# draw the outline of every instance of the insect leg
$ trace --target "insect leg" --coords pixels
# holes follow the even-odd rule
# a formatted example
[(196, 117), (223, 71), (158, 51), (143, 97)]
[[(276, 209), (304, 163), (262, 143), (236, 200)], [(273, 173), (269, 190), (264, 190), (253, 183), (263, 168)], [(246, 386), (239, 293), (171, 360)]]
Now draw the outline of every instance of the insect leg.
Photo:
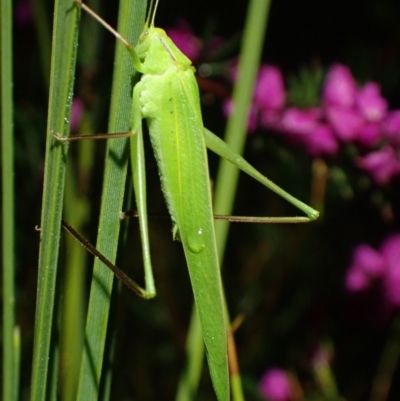
[(139, 218), (139, 223), (142, 247), (142, 251), (144, 260), (145, 286), (145, 290), (148, 297), (154, 297), (156, 292), (151, 262), (148, 229), (147, 213), (146, 192), (145, 158), (143, 141), (142, 122), (142, 117), (140, 107), (140, 103), (139, 96), (142, 89), (140, 81), (134, 88), (133, 93), (132, 130), (136, 135), (132, 136), (130, 141), (131, 149), (131, 159), (133, 182), (136, 202)]

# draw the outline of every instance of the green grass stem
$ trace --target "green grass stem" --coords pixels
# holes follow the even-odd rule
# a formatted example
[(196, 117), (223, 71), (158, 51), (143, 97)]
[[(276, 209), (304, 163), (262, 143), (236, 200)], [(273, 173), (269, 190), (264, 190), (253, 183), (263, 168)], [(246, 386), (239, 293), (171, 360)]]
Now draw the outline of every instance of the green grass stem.
[(37, 41), (39, 49), (39, 58), (41, 65), (41, 70), (43, 74), (43, 81), (47, 90), (49, 86), (50, 67), (51, 53), (51, 30), (49, 24), (49, 19), (47, 13), (47, 2), (43, 0), (32, 0), (32, 4), (35, 16), (34, 20), (37, 37)]
[[(64, 241), (65, 269), (63, 284), (63, 299), (60, 336), (60, 357), (63, 368), (60, 377), (60, 398), (64, 401), (75, 401), (77, 393), (84, 340), (87, 302), (86, 285), (86, 272), (88, 264), (89, 254), (72, 236), (67, 234)], [(97, 141), (75, 141), (73, 145), (76, 157), (69, 157), (67, 165), (64, 204), (64, 214), (66, 221), (70, 224), (80, 233), (86, 236), (85, 230), (90, 219), (92, 207), (90, 196), (91, 181), (97, 167), (95, 156)], [(93, 86), (90, 78), (98, 65), (100, 34), (101, 25), (92, 18), (83, 13), (80, 25), (80, 37), (77, 62), (80, 75), (77, 79), (78, 85), (75, 97), (76, 101), (85, 102), (85, 91)], [(76, 134), (92, 134), (96, 132), (94, 110), (98, 110), (100, 101), (91, 102), (82, 112)], [(86, 2), (90, 7), (99, 10), (99, 0)]]
[[(110, 303), (110, 298), (114, 276), (112, 272), (100, 262), (95, 260), (87, 317), (84, 350), (81, 366), (77, 400), (85, 401), (94, 399), (98, 399), (106, 338)], [(101, 210), (96, 248), (111, 261), (115, 261), (119, 238), (120, 223), (119, 214), (122, 209), (127, 167), (129, 158), (129, 145), (127, 139), (117, 139), (107, 142), (107, 148), (103, 186)], [(121, 43), (117, 42), (109, 124), (109, 132), (124, 132), (130, 130), (132, 95), (132, 85), (134, 72), (130, 55)], [(136, 1), (125, 0), (120, 3), (118, 30), (124, 37), (132, 43), (136, 43), (144, 24), (146, 5), (146, 0)]]
[(13, 53), (12, 30), (12, 0), (1, 0), (0, 16), (1, 58), (1, 135), (2, 179), (2, 239), (3, 317), (3, 370), (2, 374), (3, 384), (3, 400), (13, 401), (18, 399), (19, 376), (19, 351), (20, 342), (15, 340), (15, 261), (14, 202), (14, 110), (13, 87)]
[(75, 65), (78, 10), (69, 0), (55, 0), (51, 66), (49, 104), (46, 137), (46, 153), (41, 224), (37, 298), (36, 303), (35, 330), (31, 389), (31, 401), (43, 401), (48, 399), (48, 392), (54, 389), (55, 379), (49, 385), (49, 362), (51, 366), (51, 378), (57, 377), (54, 357), (59, 351), (52, 347), (53, 317), (55, 302), (56, 283), (64, 187), (65, 162), (68, 145), (57, 142), (50, 133), (55, 132), (65, 135), (69, 135), (69, 123)]

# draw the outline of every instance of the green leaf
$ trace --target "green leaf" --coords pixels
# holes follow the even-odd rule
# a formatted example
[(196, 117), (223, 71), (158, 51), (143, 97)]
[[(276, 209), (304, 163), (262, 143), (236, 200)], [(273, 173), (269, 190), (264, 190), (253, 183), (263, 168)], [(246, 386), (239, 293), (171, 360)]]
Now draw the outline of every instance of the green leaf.
[[(77, 400), (84, 401), (98, 399), (99, 389), (107, 331), (107, 327), (110, 303), (110, 298), (114, 276), (112, 272), (96, 259), (94, 267), (86, 326), (85, 345), (80, 374)], [(129, 144), (127, 139), (117, 139), (108, 141), (103, 186), (101, 210), (96, 248), (109, 259), (114, 262), (118, 245), (120, 224), (119, 215), (122, 209), (127, 167), (129, 158)], [(121, 43), (117, 42), (109, 125), (109, 132), (127, 132), (130, 128), (131, 117), (132, 89), (131, 85), (134, 80), (134, 71), (131, 58), (128, 51)], [(144, 25), (146, 5), (146, 0), (137, 1), (125, 0), (120, 3), (119, 15), (118, 32), (132, 43), (136, 43)]]
[(47, 396), (50, 355), (50, 346), (53, 327), (53, 314), (54, 310), (59, 246), (64, 185), (65, 167), (65, 161), (68, 145), (60, 143), (53, 138), (52, 132), (68, 135), (69, 131), (69, 123), (76, 54), (76, 38), (78, 18), (78, 9), (74, 7), (70, 0), (55, 0), (51, 68), (48, 118), (46, 136), (47, 135), (44, 186), (42, 205), (38, 283), (35, 323), (35, 332), (32, 375), (31, 400), (45, 400)]
[(19, 367), (19, 341), (15, 341), (14, 335), (15, 325), (15, 260), (14, 205), (14, 128), (13, 78), (12, 25), (12, 0), (2, 0), (0, 11), (1, 65), (1, 139), (2, 181), (2, 242), (3, 312), (3, 399), (13, 401), (18, 399)]

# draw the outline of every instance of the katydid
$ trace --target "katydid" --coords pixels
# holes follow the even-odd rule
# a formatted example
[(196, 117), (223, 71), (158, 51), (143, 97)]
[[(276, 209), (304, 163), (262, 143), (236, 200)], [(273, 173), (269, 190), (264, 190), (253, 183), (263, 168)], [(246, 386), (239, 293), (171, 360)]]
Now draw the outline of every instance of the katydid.
[[(228, 160), (303, 211), (309, 217), (271, 218), (257, 218), (257, 222), (264, 221), (302, 222), (314, 220), (318, 217), (318, 212), (290, 195), (269, 180), (248, 164), (240, 155), (236, 154), (220, 139), (204, 128), (200, 106), (199, 91), (191, 62), (176, 46), (163, 30), (153, 26), (158, 0), (153, 8), (152, 0), (146, 22), (138, 44), (134, 47), (85, 5), (78, 1), (74, 1), (92, 15), (118, 38), (130, 52), (135, 69), (142, 73), (141, 79), (133, 88), (133, 103), (131, 129), (131, 158), (133, 181), (139, 220), (144, 262), (145, 282), (144, 289), (135, 284), (134, 289), (142, 297), (148, 299), (156, 295), (151, 263), (147, 223), (144, 150), (143, 146), (142, 119), (146, 119), (159, 170), (162, 188), (173, 224), (173, 236), (182, 242), (191, 280), (196, 305), (201, 324), (211, 375), (219, 401), (229, 400), (229, 387), (227, 345), (227, 322), (225, 317), (222, 286), (215, 238), (206, 147)], [(62, 138), (56, 135), (58, 140), (70, 140), (74, 138)], [(118, 135), (101, 136), (112, 139)]]

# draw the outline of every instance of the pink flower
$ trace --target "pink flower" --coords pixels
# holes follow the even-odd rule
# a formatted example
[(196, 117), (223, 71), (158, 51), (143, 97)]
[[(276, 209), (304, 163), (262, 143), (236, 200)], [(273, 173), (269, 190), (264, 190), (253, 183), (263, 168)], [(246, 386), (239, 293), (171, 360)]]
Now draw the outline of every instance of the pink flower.
[(259, 384), (259, 388), (260, 394), (264, 397), (269, 401), (287, 401), (291, 399), (292, 392), (290, 379), (288, 375), (284, 370), (277, 368), (272, 368), (265, 373), (261, 379)]
[(389, 182), (392, 177), (400, 173), (400, 163), (393, 148), (387, 145), (381, 149), (370, 153), (363, 157), (358, 158), (357, 165), (364, 170), (368, 171), (369, 173), (378, 184), (385, 184)]
[(347, 273), (345, 284), (347, 289), (352, 292), (361, 291), (368, 288), (371, 280), (381, 277), (384, 273), (385, 265), (384, 259), (380, 253), (371, 247), (363, 244), (356, 247), (353, 253), (352, 263)]
[(381, 247), (381, 251), (384, 258), (387, 266), (386, 271), (384, 282), (384, 286), (385, 290), (384, 293), (387, 300), (389, 304), (398, 307), (400, 306), (400, 234), (396, 234), (386, 239), (383, 243)]
[(77, 97), (73, 99), (73, 101), (71, 110), (71, 114), (70, 123), (71, 131), (75, 131), (78, 129), (79, 125), (84, 109), (84, 105), (82, 101), (79, 97)]
[(358, 292), (366, 290), (370, 287), (370, 279), (362, 270), (355, 268), (351, 268), (347, 271), (345, 279), (345, 288), (350, 292)]
[(383, 123), (383, 129), (386, 135), (391, 142), (391, 143), (395, 145), (399, 145), (400, 143), (400, 110), (396, 110), (388, 113)]
[(362, 87), (358, 92), (356, 96), (356, 101), (358, 108), (365, 119), (375, 122), (380, 121), (384, 118), (387, 112), (388, 105), (386, 100), (381, 96), (380, 90), (380, 86), (373, 82), (369, 82)]
[(377, 144), (381, 140), (383, 136), (383, 132), (381, 124), (374, 122), (366, 122), (360, 129), (356, 138), (358, 142), (367, 147), (371, 147)]
[(380, 286), (380, 292), (383, 296), (384, 302), (381, 306), (384, 311), (388, 312), (394, 307), (400, 308), (400, 234), (396, 234), (388, 237), (383, 241), (378, 251), (375, 250), (367, 245), (359, 245), (355, 250), (353, 254), (353, 259), (345, 279), (345, 287), (351, 292), (363, 291), (371, 287), (373, 281), (379, 279), (376, 283)]
[[(249, 132), (254, 132), (257, 127), (257, 112), (254, 106), (254, 104), (251, 104), (249, 112), (247, 128)], [(229, 99), (223, 102), (223, 111), (226, 116), (228, 116), (232, 113), (234, 112), (234, 104), (232, 99)]]
[(354, 107), (357, 90), (356, 82), (349, 68), (340, 64), (334, 64), (329, 70), (324, 85), (322, 95), (323, 102), (327, 106), (338, 106), (346, 108)]
[(295, 141), (302, 143), (305, 147), (308, 153), (313, 156), (317, 156), (323, 154), (333, 154), (337, 152), (338, 148), (338, 143), (330, 126), (320, 122), (322, 111), (318, 108), (312, 108), (305, 110), (292, 107), (287, 109), (280, 115), (276, 112), (264, 111), (262, 115), (262, 122), (265, 127), (274, 129), (281, 132)]
[(194, 35), (189, 24), (188, 24), (186, 20), (182, 19), (177, 22), (176, 28), (166, 30), (168, 31), (166, 32), (176, 45), (192, 62), (196, 61), (200, 53), (202, 46), (201, 40)]
[(380, 140), (383, 135), (382, 129), (379, 123), (383, 120), (387, 113), (388, 103), (381, 95), (379, 85), (373, 82), (367, 82), (359, 91), (349, 68), (339, 64), (335, 64), (329, 71), (324, 86), (322, 95), (323, 103), (325, 106), (327, 120), (334, 130), (339, 140), (346, 142), (357, 140), (362, 144), (366, 146), (373, 146)]
[(363, 119), (359, 112), (354, 109), (350, 109), (338, 107), (328, 107), (326, 110), (327, 121), (331, 124), (336, 134), (339, 139), (345, 142), (351, 141), (355, 139), (359, 133), (363, 125)]
[(273, 66), (265, 65), (260, 68), (255, 88), (254, 99), (255, 103), (262, 109), (271, 109), (275, 110), (280, 109), (285, 105), (286, 96), (283, 78), (280, 70)]
[(333, 155), (338, 151), (338, 143), (336, 139), (330, 126), (326, 124), (318, 124), (312, 131), (311, 133), (303, 138), (306, 143), (306, 148), (309, 154), (313, 156), (318, 156), (322, 154)]
[(306, 135), (313, 131), (317, 127), (318, 119), (321, 113), (320, 109), (311, 109), (303, 110), (295, 107), (291, 107), (286, 109), (283, 113), (280, 120), (279, 125), (280, 130), (296, 137), (299, 136)]
[(266, 109), (261, 111), (261, 117), (260, 115), (261, 122), (261, 126), (267, 129), (272, 129), (278, 131), (279, 131), (280, 127), (280, 125), (279, 127), (281, 114), (279, 111)]

